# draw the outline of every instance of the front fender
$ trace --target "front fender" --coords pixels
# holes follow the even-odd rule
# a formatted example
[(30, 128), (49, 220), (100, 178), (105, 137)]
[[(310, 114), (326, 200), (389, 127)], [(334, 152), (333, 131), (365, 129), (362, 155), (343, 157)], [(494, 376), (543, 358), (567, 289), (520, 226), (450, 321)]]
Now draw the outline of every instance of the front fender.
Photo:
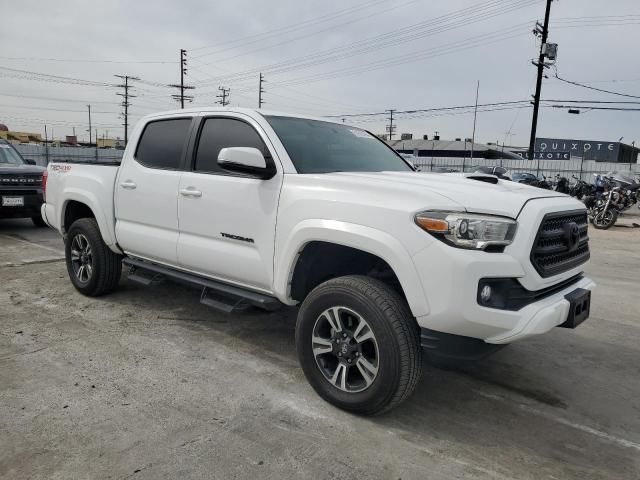
[(277, 242), (275, 255), (274, 282), (274, 291), (280, 300), (291, 305), (297, 303), (290, 297), (290, 285), (296, 262), (305, 245), (313, 241), (319, 241), (337, 244), (358, 249), (377, 256), (385, 261), (393, 270), (399, 280), (412, 313), (415, 317), (429, 314), (429, 308), (427, 300), (421, 287), (421, 282), (412, 260), (407, 250), (396, 238), (385, 232), (366, 226), (334, 220), (316, 219), (307, 219), (297, 224), (284, 242)]

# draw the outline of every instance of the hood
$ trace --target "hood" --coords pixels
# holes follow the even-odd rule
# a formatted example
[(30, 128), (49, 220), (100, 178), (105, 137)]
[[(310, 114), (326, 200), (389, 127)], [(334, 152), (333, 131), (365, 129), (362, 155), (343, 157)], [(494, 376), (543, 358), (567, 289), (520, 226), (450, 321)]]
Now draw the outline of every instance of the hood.
[(460, 209), (470, 212), (490, 214), (516, 218), (526, 202), (533, 199), (556, 197), (569, 197), (565, 194), (504, 180), (498, 180), (496, 184), (467, 178), (461, 173), (442, 174), (410, 172), (384, 172), (362, 173), (339, 172), (339, 173), (324, 174), (325, 176), (345, 179), (350, 178), (355, 181), (364, 181), (380, 190), (388, 186), (394, 191), (401, 187), (405, 194), (413, 194), (418, 201), (428, 193), (439, 195), (458, 205)]
[(44, 167), (26, 164), (20, 165), (12, 165), (0, 163), (0, 175), (7, 174), (30, 175), (38, 174), (42, 174), (46, 169)]

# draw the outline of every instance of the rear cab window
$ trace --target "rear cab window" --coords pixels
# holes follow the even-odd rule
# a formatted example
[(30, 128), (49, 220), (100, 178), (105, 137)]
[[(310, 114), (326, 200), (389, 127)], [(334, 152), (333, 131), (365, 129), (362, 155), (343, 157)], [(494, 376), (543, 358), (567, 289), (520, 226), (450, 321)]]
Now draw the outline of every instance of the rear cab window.
[(160, 120), (150, 121), (145, 127), (138, 143), (134, 157), (139, 163), (147, 167), (161, 169), (176, 170), (180, 168), (182, 161), (183, 152), (186, 146), (189, 130), (192, 122), (191, 118), (172, 118)]

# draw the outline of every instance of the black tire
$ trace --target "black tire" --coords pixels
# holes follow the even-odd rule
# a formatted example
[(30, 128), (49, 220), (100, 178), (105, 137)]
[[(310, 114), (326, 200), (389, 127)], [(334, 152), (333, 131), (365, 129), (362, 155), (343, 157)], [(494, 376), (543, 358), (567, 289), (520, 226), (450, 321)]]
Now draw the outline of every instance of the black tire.
[(617, 221), (618, 216), (618, 212), (614, 209), (610, 209), (604, 214), (605, 216), (602, 221), (596, 221), (595, 218), (592, 222), (595, 229), (599, 229), (606, 230), (613, 226)]
[[(359, 414), (372, 415), (380, 414), (397, 406), (413, 392), (421, 376), (422, 360), (419, 328), (404, 299), (389, 286), (378, 280), (364, 276), (344, 276), (327, 281), (315, 288), (303, 302), (298, 314), (296, 329), (296, 346), (300, 362), (306, 377), (316, 392), (327, 401), (342, 409)], [(377, 371), (373, 379), (362, 391), (346, 391), (331, 383), (314, 355), (312, 340), (317, 325), (324, 312), (334, 307), (344, 307), (348, 315), (350, 310), (361, 319), (366, 319), (365, 323), (373, 333), (376, 345)], [(322, 354), (332, 356), (335, 363), (345, 362), (345, 358), (339, 359), (331, 352)], [(345, 376), (365, 376), (347, 368)]]
[(41, 215), (35, 215), (37, 216), (33, 216), (31, 219), (35, 226), (40, 228), (45, 227), (47, 227), (47, 225)]
[[(116, 288), (120, 279), (122, 268), (122, 257), (114, 252), (104, 243), (96, 221), (92, 218), (82, 218), (74, 222), (69, 229), (65, 243), (65, 254), (68, 273), (72, 283), (77, 290), (84, 295), (91, 296), (98, 296), (108, 293)], [(72, 246), (76, 237), (86, 240), (90, 249), (90, 257), (86, 264), (91, 269), (89, 277), (81, 279), (76, 271), (72, 257)]]

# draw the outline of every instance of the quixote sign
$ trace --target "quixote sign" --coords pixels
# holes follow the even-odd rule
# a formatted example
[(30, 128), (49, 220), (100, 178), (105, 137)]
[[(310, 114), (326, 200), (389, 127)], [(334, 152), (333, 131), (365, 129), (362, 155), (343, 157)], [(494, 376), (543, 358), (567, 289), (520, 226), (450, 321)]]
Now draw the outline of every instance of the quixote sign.
[[(583, 157), (588, 160), (607, 161), (613, 162), (617, 161), (619, 154), (619, 142), (590, 141), (563, 139), (537, 138), (535, 143), (536, 157), (538, 153), (551, 154), (558, 152), (564, 153), (568, 152), (570, 157)], [(551, 158), (545, 156), (541, 159)]]
[[(570, 160), (571, 156), (570, 152), (550, 151), (547, 152), (543, 151), (535, 151), (532, 159), (553, 160)], [(515, 152), (524, 159), (530, 159), (528, 152)]]

